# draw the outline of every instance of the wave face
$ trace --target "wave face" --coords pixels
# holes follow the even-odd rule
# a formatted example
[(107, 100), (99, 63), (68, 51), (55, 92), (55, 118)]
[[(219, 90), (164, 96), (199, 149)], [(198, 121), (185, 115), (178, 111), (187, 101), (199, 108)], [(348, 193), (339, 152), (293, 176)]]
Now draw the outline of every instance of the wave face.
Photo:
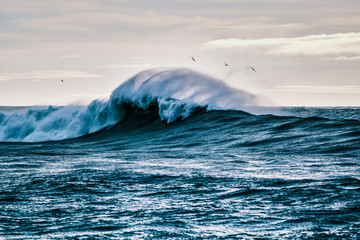
[(46, 109), (30, 109), (26, 112), (9, 114), (0, 113), (0, 141), (25, 142), (35, 142), (61, 140), (74, 138), (93, 133), (117, 124), (125, 118), (130, 107), (139, 108), (145, 110), (156, 106), (160, 118), (168, 123), (188, 117), (196, 108), (203, 107), (209, 110), (220, 109), (240, 109), (245, 106), (256, 104), (256, 98), (252, 95), (242, 91), (233, 89), (220, 81), (205, 75), (186, 69), (176, 69), (166, 70), (154, 69), (142, 72), (127, 81), (114, 90), (107, 102), (96, 100), (86, 107), (76, 106), (54, 107), (50, 106)]

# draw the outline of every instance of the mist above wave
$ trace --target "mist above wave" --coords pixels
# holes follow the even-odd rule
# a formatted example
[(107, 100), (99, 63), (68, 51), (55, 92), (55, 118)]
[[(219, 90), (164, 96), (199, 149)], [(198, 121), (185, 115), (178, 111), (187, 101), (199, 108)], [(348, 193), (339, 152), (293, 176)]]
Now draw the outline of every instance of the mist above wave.
[(257, 100), (255, 96), (243, 91), (236, 89), (230, 87), (223, 82), (214, 78), (186, 69), (180, 69), (160, 70), (156, 69), (142, 72), (133, 77), (113, 91), (110, 100), (120, 102), (131, 102), (136, 104), (140, 107), (146, 108), (149, 104), (155, 100), (174, 99), (178, 100), (189, 106), (199, 106), (206, 107), (210, 110), (222, 110), (226, 109), (241, 110), (243, 106), (255, 105)]

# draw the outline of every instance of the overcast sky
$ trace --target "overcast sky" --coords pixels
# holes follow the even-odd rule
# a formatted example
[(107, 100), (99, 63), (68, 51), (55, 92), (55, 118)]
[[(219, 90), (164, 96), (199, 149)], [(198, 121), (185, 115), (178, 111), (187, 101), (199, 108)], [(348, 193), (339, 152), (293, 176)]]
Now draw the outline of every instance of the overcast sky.
[[(154, 67), (186, 67), (220, 79), (232, 86), (260, 96), (269, 104), (279, 105), (314, 106), (360, 106), (360, 0), (354, 0), (180, 0), (65, 0), (59, 1), (37, 0), (0, 0), (0, 105), (60, 105), (74, 103), (86, 103), (91, 100), (108, 97), (113, 89), (137, 72)], [(224, 67), (225, 60), (231, 67)], [(192, 62), (191, 55), (198, 61)], [(256, 68), (256, 74), (250, 67)]]

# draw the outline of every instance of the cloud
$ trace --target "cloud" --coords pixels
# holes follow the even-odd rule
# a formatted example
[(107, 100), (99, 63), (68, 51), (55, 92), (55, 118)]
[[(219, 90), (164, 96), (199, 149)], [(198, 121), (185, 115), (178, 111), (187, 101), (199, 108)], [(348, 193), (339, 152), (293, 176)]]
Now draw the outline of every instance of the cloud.
[(138, 60), (143, 60), (148, 59), (146, 57), (132, 56), (128, 57), (129, 59)]
[(78, 78), (92, 78), (101, 77), (101, 75), (86, 73), (88, 72), (78, 71), (68, 71), (58, 70), (54, 70), (52, 71), (35, 71), (23, 73), (4, 73), (0, 74), (0, 81), (12, 80), (21, 79), (31, 79), (35, 81), (41, 79), (60, 79), (65, 78), (69, 79)]
[(360, 60), (360, 56), (347, 57), (345, 56), (342, 56), (338, 57), (332, 58), (332, 60), (341, 61), (358, 61)]
[(2, 32), (4, 33), (0, 33), (0, 39), (2, 40), (6, 40), (15, 41), (13, 40), (19, 41), (17, 40), (27, 41), (37, 39), (36, 37), (29, 36), (25, 34), (12, 33), (8, 33)]
[(274, 89), (268, 90), (266, 91), (273, 92), (289, 92), (308, 93), (318, 93), (345, 94), (343, 93), (350, 94), (356, 94), (360, 93), (360, 86), (358, 85), (290, 85), (286, 86), (280, 86)]
[(202, 45), (206, 48), (230, 48), (247, 49), (263, 51), (269, 54), (276, 55), (305, 56), (339, 56), (352, 57), (360, 55), (360, 33), (354, 32), (349, 33), (325, 34), (313, 35), (309, 35), (301, 37), (289, 38), (273, 38), (251, 39), (239, 39), (233, 38), (223, 39), (206, 42)]
[(62, 58), (75, 58), (78, 56), (71, 54), (69, 55), (65, 55), (59, 56)]
[(148, 68), (152, 66), (151, 64), (111, 64), (103, 67), (110, 68)]
[(183, 24), (184, 19), (178, 16), (163, 14), (159, 14), (149, 11), (144, 11), (140, 13), (110, 12), (91, 11), (91, 12), (70, 13), (70, 14), (50, 16), (41, 16), (28, 19), (22, 18), (12, 21), (22, 27), (32, 30), (43, 31), (70, 31), (81, 32), (83, 33), (95, 31), (115, 31), (113, 32), (120, 31), (132, 32), (136, 30), (146, 31), (149, 29), (167, 28), (175, 25), (179, 25)]

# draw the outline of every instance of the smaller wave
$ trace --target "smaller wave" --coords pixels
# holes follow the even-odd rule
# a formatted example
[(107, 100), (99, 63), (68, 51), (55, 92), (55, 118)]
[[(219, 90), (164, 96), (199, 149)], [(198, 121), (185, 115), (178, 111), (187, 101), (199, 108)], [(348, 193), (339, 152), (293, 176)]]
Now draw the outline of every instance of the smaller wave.
[(256, 104), (256, 97), (243, 91), (231, 88), (221, 81), (187, 69), (153, 69), (139, 73), (122, 84), (113, 91), (108, 101), (102, 101), (96, 100), (87, 106), (78, 106), (50, 107), (43, 109), (36, 108), (26, 111), (4, 114), (0, 112), (0, 141), (21, 142), (37, 142), (61, 140), (75, 138), (109, 128), (120, 122), (126, 117), (129, 107), (142, 109), (144, 110), (155, 107), (161, 120), (170, 123), (178, 119), (183, 119), (189, 116), (198, 108), (205, 108), (209, 110), (241, 110), (242, 107)]
[(111, 126), (118, 122), (119, 118), (119, 112), (109, 109), (109, 105), (100, 101), (94, 101), (86, 107), (78, 106), (54, 107), (50, 106), (46, 109), (29, 109), (28, 111), (21, 113), (13, 113), (9, 115), (0, 114), (0, 141), (21, 142), (36, 142), (60, 140), (77, 137), (98, 131), (106, 127)]

